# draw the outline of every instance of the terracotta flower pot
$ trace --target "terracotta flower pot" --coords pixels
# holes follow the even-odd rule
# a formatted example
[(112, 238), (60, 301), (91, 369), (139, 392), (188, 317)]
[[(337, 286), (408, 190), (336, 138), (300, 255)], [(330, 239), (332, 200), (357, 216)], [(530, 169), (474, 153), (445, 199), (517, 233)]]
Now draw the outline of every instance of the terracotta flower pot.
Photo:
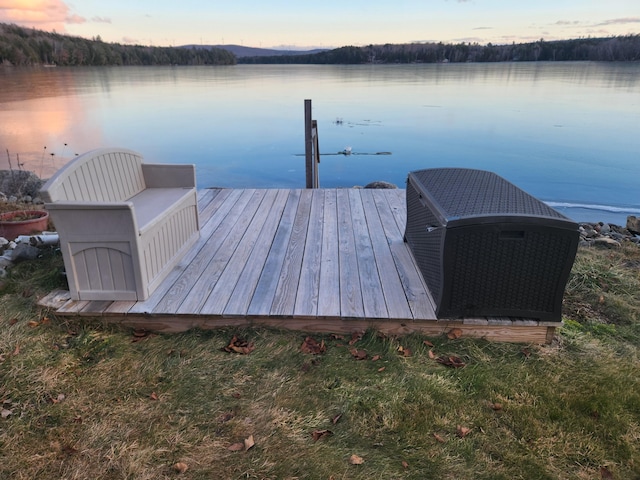
[(49, 213), (43, 210), (27, 210), (25, 211), (14, 211), (0, 214), (0, 236), (12, 241), (20, 235), (26, 235), (43, 232), (47, 228)]

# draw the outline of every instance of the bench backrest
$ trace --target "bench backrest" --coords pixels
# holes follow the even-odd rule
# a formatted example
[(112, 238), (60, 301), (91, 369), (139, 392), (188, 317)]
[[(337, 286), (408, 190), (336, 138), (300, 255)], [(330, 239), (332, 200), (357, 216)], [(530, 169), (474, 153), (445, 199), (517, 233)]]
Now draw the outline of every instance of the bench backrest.
[(82, 202), (120, 202), (128, 199), (145, 189), (145, 183), (142, 168), (143, 159), (141, 155), (130, 150), (109, 148), (102, 148), (87, 152), (75, 158), (59, 170), (41, 189), (41, 196), (46, 203), (73, 201)]

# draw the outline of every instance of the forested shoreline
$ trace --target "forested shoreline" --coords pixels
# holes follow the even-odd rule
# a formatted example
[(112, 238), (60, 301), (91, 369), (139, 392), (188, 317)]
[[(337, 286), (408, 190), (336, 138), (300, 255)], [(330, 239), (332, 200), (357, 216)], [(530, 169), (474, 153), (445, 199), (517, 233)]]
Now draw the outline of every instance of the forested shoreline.
[(557, 41), (547, 41), (541, 40), (529, 43), (501, 45), (469, 43), (452, 44), (434, 43), (390, 44), (359, 47), (349, 46), (314, 54), (265, 57), (247, 57), (238, 59), (238, 63), (267, 64), (357, 64), (378, 63), (382, 64), (399, 63), (495, 62), (516, 61), (640, 61), (640, 34), (608, 38), (586, 38)]
[(0, 65), (26, 66), (39, 65), (80, 66), (133, 65), (233, 65), (237, 63), (250, 64), (369, 64), (532, 61), (640, 61), (640, 34), (605, 38), (585, 38), (556, 41), (539, 40), (535, 42), (501, 45), (470, 43), (449, 44), (441, 43), (423, 43), (370, 45), (361, 47), (347, 46), (312, 54), (239, 57), (224, 49), (207, 46), (173, 47), (157, 47), (103, 42), (99, 36), (92, 40), (0, 23)]
[(0, 65), (26, 66), (39, 65), (78, 66), (138, 65), (236, 65), (236, 57), (227, 50), (172, 47), (159, 47), (121, 44), (104, 42), (98, 37), (92, 40), (5, 24), (0, 24)]

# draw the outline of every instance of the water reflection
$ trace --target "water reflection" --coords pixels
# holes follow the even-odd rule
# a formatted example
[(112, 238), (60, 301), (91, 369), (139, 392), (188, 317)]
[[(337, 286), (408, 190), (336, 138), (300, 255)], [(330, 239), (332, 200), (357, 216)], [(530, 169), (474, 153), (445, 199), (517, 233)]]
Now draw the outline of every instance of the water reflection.
[(83, 99), (72, 69), (30, 68), (24, 69), (4, 68), (0, 71), (0, 145), (3, 151), (1, 168), (20, 168), (32, 171), (40, 176), (45, 178), (51, 175), (76, 154), (93, 147), (101, 142), (101, 131), (96, 128), (89, 128), (86, 121), (88, 105)]
[(374, 180), (387, 180), (402, 186), (409, 170), (442, 166), (472, 167), (493, 170), (544, 200), (560, 203), (640, 208), (635, 183), (640, 176), (640, 141), (636, 132), (640, 119), (640, 65), (631, 63), (510, 63), (482, 64), (338, 66), (145, 67), (22, 69), (0, 69), (0, 146), (20, 155), (25, 167), (47, 176), (74, 154), (101, 146), (122, 146), (142, 152), (150, 161), (196, 163), (199, 186), (258, 187), (301, 187), (304, 182), (304, 163), (297, 155), (304, 151), (302, 99), (312, 98), (320, 130), (321, 153), (336, 153), (350, 146), (355, 153), (393, 152), (390, 156), (350, 155), (323, 155), (320, 174), (321, 184), (327, 187), (361, 185)]

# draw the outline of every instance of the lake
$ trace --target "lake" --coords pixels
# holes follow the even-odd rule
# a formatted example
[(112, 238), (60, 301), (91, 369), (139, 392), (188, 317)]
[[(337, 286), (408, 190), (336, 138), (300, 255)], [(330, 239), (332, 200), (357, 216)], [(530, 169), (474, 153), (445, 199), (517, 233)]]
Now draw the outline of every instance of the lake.
[[(349, 187), (383, 179), (403, 188), (408, 171), (445, 166), (490, 169), (578, 221), (605, 221), (624, 225), (627, 214), (640, 215), (640, 63), (536, 63), (332, 66), (294, 65), (242, 65), (223, 67), (166, 67), (0, 68), (0, 168), (26, 168), (46, 178), (76, 154), (102, 146), (120, 146), (141, 152), (149, 162), (197, 164), (198, 187), (304, 188), (304, 98), (313, 100), (313, 118), (318, 121), (321, 158), (320, 179), (321, 187)], [(350, 147), (352, 155), (339, 154)]]

